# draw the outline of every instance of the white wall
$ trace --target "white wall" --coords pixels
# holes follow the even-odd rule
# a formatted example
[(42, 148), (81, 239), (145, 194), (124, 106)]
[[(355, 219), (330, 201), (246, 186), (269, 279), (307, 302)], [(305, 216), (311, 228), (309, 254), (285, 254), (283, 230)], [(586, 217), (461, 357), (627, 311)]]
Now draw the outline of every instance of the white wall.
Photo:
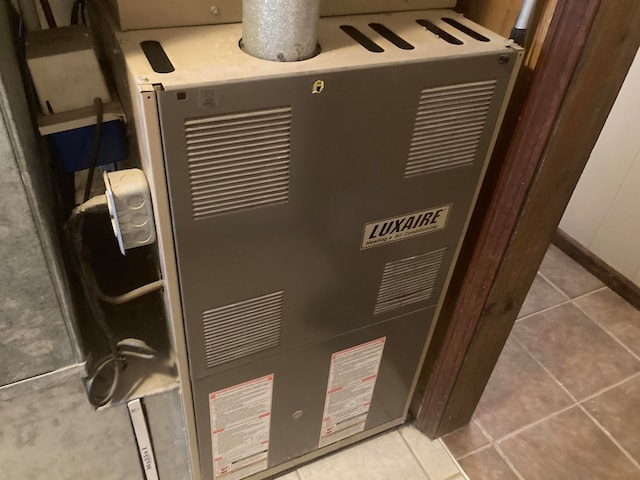
[(640, 51), (638, 52), (611, 112), (591, 155), (589, 161), (560, 223), (559, 228), (623, 275), (640, 286)]

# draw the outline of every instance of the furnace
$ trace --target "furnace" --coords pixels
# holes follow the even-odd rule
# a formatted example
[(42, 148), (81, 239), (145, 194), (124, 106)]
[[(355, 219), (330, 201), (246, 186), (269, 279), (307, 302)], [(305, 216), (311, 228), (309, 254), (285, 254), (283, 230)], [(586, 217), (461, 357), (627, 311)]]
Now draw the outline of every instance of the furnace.
[(261, 479), (404, 422), (442, 297), (452, 271), (522, 55), (521, 48), (447, 9), (320, 18), (317, 55), (299, 62), (274, 62), (256, 58), (241, 50), (242, 25), (236, 24), (118, 32), (116, 62), (127, 73), (130, 109), (135, 120), (142, 164), (151, 184), (166, 291), (166, 305), (171, 318), (196, 470), (207, 480)]

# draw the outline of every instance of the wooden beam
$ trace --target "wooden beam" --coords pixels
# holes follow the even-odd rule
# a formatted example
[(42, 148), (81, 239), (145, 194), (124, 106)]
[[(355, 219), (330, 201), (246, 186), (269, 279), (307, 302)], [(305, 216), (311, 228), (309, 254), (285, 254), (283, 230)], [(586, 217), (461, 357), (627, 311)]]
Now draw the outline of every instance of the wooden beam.
[(496, 181), (485, 189), (478, 205), (444, 304), (435, 336), (439, 349), (430, 353), (417, 391), (425, 393), (420, 402), (414, 402), (414, 410), (419, 412), (416, 421), (418, 428), (431, 437), (443, 435), (467, 423), (470, 419), (490, 376), (558, 223), (620, 88), (640, 42), (640, 3), (635, 0), (604, 1), (598, 0), (560, 0), (550, 25), (521, 115), (505, 157), (491, 163)]

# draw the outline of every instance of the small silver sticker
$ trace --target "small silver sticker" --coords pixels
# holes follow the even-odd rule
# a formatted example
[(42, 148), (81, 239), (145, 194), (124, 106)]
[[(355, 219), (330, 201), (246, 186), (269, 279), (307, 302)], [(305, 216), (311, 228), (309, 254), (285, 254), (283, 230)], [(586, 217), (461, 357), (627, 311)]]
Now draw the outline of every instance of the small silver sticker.
[(217, 89), (213, 88), (203, 88), (199, 90), (198, 101), (198, 107), (201, 108), (209, 109), (217, 107), (219, 103), (219, 93)]
[(448, 218), (451, 208), (451, 204), (389, 218), (369, 223), (364, 226), (362, 242), (362, 249), (373, 247), (396, 241), (402, 240), (446, 228)]

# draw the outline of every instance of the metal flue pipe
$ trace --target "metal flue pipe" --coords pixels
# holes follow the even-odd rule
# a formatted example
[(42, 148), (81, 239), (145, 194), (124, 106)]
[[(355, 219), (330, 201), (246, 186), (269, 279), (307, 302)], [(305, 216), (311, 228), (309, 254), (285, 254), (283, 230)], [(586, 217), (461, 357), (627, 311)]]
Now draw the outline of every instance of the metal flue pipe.
[(319, 0), (243, 0), (243, 26), (242, 47), (245, 52), (253, 56), (266, 60), (288, 62), (304, 60), (313, 56), (317, 53), (318, 44), (317, 37), (317, 27), (319, 16)]

